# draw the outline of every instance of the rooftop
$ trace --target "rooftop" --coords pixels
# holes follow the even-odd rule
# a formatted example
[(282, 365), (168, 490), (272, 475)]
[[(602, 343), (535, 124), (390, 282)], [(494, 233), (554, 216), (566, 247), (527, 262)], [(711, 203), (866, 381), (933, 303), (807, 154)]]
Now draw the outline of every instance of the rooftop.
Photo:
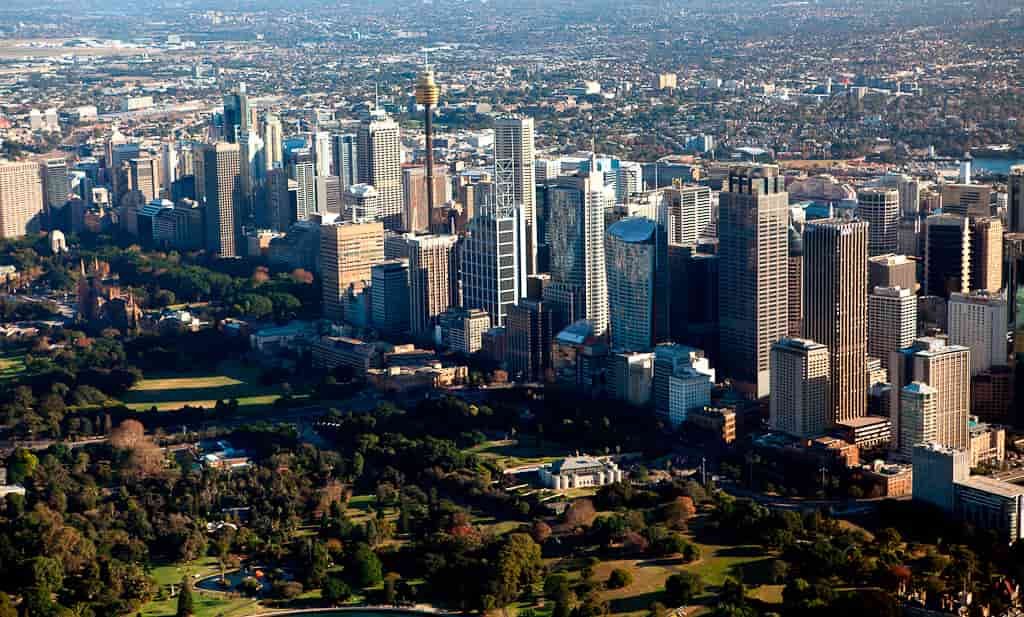
[(607, 231), (608, 235), (615, 237), (624, 242), (637, 243), (647, 242), (652, 240), (656, 230), (656, 226), (655, 222), (645, 217), (630, 217), (621, 220), (610, 226)]
[(1020, 496), (1024, 496), (1024, 486), (1022, 486), (998, 480), (985, 476), (970, 476), (967, 480), (956, 483), (970, 488), (1003, 497), (1012, 498)]

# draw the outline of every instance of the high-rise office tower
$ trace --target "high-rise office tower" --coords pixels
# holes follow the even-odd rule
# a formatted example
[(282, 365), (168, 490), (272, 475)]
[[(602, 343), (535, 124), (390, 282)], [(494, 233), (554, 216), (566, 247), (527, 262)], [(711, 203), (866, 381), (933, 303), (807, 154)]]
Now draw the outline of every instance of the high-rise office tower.
[(38, 162), (28, 161), (26, 162), (0, 162), (0, 238), (7, 239), (19, 237), (39, 230), (41, 226), (41, 218), (44, 212), (44, 197)]
[(875, 187), (865, 187), (857, 191), (857, 197), (858, 203), (856, 213), (858, 218), (869, 223), (869, 240), (868, 249), (871, 256), (895, 253), (897, 249), (897, 228), (900, 215), (900, 207), (899, 194), (898, 190)]
[(508, 337), (508, 369), (513, 376), (522, 380), (538, 382), (545, 380), (545, 375), (551, 367), (551, 352), (553, 339), (552, 314), (544, 301), (524, 299), (508, 309), (506, 332)]
[(409, 267), (408, 260), (401, 259), (379, 261), (371, 267), (371, 323), (384, 337), (398, 337), (409, 331), (410, 308)]
[(962, 216), (951, 214), (937, 214), (927, 217), (925, 228), (925, 269), (924, 294), (948, 298), (951, 293), (968, 293), (970, 283), (970, 263), (971, 247), (968, 220)]
[(867, 306), (868, 222), (830, 219), (808, 222), (804, 232), (804, 268), (805, 336), (828, 347), (830, 353), (831, 411), (829, 422), (836, 423), (867, 415)]
[(277, 231), (286, 231), (296, 219), (295, 205), (291, 202), (295, 192), (289, 190), (289, 181), (287, 170), (276, 168), (267, 171), (266, 182), (263, 188), (261, 206), (257, 211), (257, 223), (260, 227)]
[(463, 307), (484, 310), (491, 316), (491, 326), (505, 326), (508, 312), (526, 293), (526, 270), (523, 261), (525, 254), (525, 225), (517, 207), (503, 208), (492, 206), (484, 208), (469, 222), (466, 235), (460, 247), (459, 263)]
[(890, 407), (893, 440), (891, 446), (895, 450), (904, 452), (917, 444), (904, 441), (904, 422), (914, 410), (904, 410), (900, 400), (900, 393), (904, 387), (913, 382), (923, 383), (936, 390), (934, 414), (920, 421), (934, 427), (934, 432), (929, 432), (930, 441), (952, 448), (967, 449), (969, 445), (968, 418), (970, 411), (970, 375), (971, 369), (970, 350), (966, 347), (948, 344), (943, 339), (923, 337), (916, 340), (909, 348), (891, 354), (889, 374), (895, 400)]
[(224, 96), (223, 103), (224, 138), (228, 143), (237, 143), (238, 135), (256, 129), (253, 125), (253, 108), (250, 106), (245, 83), (239, 83), (235, 91)]
[(698, 239), (706, 235), (713, 218), (712, 213), (711, 188), (704, 186), (678, 186), (664, 189), (664, 204), (667, 209), (667, 220), (668, 242), (676, 245), (693, 246), (697, 244)]
[(770, 424), (773, 429), (800, 437), (815, 437), (824, 434), (832, 423), (831, 416), (830, 355), (827, 346), (805, 339), (785, 338), (772, 345), (771, 354)]
[(269, 112), (265, 114), (263, 124), (263, 138), (265, 153), (263, 159), (267, 170), (282, 168), (284, 164), (283, 147), (283, 132), (280, 117), (277, 115)]
[(952, 293), (948, 305), (949, 339), (950, 344), (963, 346), (970, 349), (972, 376), (987, 371), (993, 367), (1002, 367), (1008, 364), (1007, 332), (1008, 314), (1006, 297), (1001, 293), (990, 293), (982, 291), (968, 294)]
[(604, 209), (614, 203), (614, 188), (606, 186), (600, 173), (593, 173), (559, 180), (549, 191), (551, 209), (548, 223), (552, 284), (549, 289), (562, 288), (573, 296), (575, 304), (571, 312), (578, 318), (588, 319), (596, 336), (603, 336), (608, 330), (608, 305), (604, 239)]
[(358, 184), (358, 138), (356, 134), (336, 134), (331, 137), (332, 151), (332, 174), (340, 178), (343, 190), (354, 184)]
[(342, 210), (344, 219), (354, 221), (371, 221), (379, 219), (380, 195), (373, 186), (365, 184), (356, 184), (349, 187), (342, 195)]
[(205, 221), (205, 245), (207, 250), (221, 257), (237, 257), (241, 255), (240, 233), (244, 202), (240, 184), (240, 150), (238, 145), (224, 142), (204, 146), (202, 150), (204, 188), (203, 193)]
[(889, 368), (891, 353), (909, 347), (917, 336), (917, 297), (910, 290), (899, 287), (875, 287), (868, 297), (868, 355), (879, 359), (883, 367)]
[(257, 186), (263, 183), (265, 176), (266, 166), (263, 160), (264, 156), (264, 143), (262, 137), (254, 131), (249, 130), (239, 133), (237, 141), (240, 147), (241, 166), (240, 173), (242, 188), (247, 200), (251, 202), (255, 193)]
[(1024, 233), (1024, 165), (1015, 165), (1010, 168), (1010, 173), (1008, 179), (1008, 204), (1007, 217), (1009, 222), (1007, 231), (1014, 233)]
[(428, 221), (431, 219), (430, 212), (437, 203), (434, 193), (434, 182), (433, 139), (432, 133), (433, 109), (439, 101), (440, 89), (435, 80), (433, 70), (427, 65), (417, 79), (415, 87), (415, 101), (424, 108), (424, 121), (426, 168), (427, 217)]
[(451, 306), (458, 304), (457, 283), (457, 237), (452, 235), (411, 236), (407, 240), (409, 255), (410, 283), (410, 317), (411, 329), (414, 334), (421, 336), (429, 334), (436, 322), (437, 317)]
[(312, 135), (312, 145), (311, 149), (313, 153), (315, 168), (315, 172), (317, 176), (326, 176), (332, 174), (333, 163), (332, 156), (332, 147), (331, 135), (325, 132), (319, 131), (315, 131)]
[(315, 173), (315, 165), (312, 153), (308, 148), (299, 148), (291, 152), (288, 168), (290, 177), (297, 184), (296, 199), (296, 214), (297, 220), (307, 220), (314, 214), (318, 212), (316, 200)]
[(667, 420), (672, 427), (677, 427), (684, 422), (688, 412), (696, 407), (701, 407), (709, 403), (711, 386), (715, 382), (716, 374), (702, 350), (680, 344), (660, 344), (655, 347), (652, 386), (654, 405), (656, 413)]
[(965, 183), (958, 184), (945, 184), (941, 186), (942, 212), (949, 214), (955, 214), (967, 217), (991, 217), (991, 196), (994, 189), (989, 185), (984, 185)]
[(359, 183), (370, 184), (377, 190), (379, 197), (379, 216), (388, 230), (401, 230), (403, 203), (401, 177), (401, 146), (399, 125), (393, 120), (383, 115), (379, 114), (364, 119), (359, 128), (357, 150), (358, 157), (357, 170)]
[(319, 259), (322, 278), (322, 290), (323, 312), (325, 318), (337, 321), (345, 319), (342, 299), (351, 285), (371, 282), (371, 269), (373, 265), (384, 260), (384, 232), (381, 222), (344, 223), (321, 226)]
[(912, 459), (915, 447), (927, 444), (937, 443), (937, 418), (938, 390), (922, 382), (914, 381), (903, 387), (899, 393), (899, 403), (900, 415), (899, 434), (893, 437), (891, 441), (899, 443), (898, 451), (899, 455), (906, 460)]
[(70, 183), (66, 159), (62, 157), (48, 159), (42, 162), (40, 169), (42, 177), (45, 205), (45, 209), (53, 210), (62, 208), (67, 201), (70, 190)]
[(161, 147), (161, 180), (163, 187), (166, 192), (170, 193), (173, 185), (182, 175), (191, 175), (179, 173), (179, 151), (177, 142), (170, 141), (165, 143)]
[(632, 161), (620, 161), (616, 173), (616, 199), (617, 203), (626, 203), (636, 194), (643, 192), (644, 188), (643, 179), (643, 168), (640, 163)]
[[(424, 167), (416, 165), (409, 165), (402, 168), (403, 213), (402, 218), (404, 231), (423, 232), (430, 230), (431, 220), (431, 213), (434, 208), (451, 200), (451, 184), (450, 179), (446, 171), (435, 172), (432, 191), (428, 190), (427, 174)], [(434, 200), (431, 204), (431, 193)]]
[(161, 185), (160, 176), (160, 160), (155, 158), (146, 157), (129, 159), (127, 172), (128, 190), (136, 190), (141, 192), (146, 204), (160, 196)]
[(790, 338), (800, 338), (803, 334), (803, 311), (804, 307), (803, 296), (803, 266), (804, 256), (802, 226), (798, 228), (794, 221), (791, 221), (788, 232), (788, 302), (787, 333)]
[(607, 273), (608, 315), (611, 348), (616, 351), (650, 351), (658, 341), (659, 330), (657, 323), (665, 306), (666, 287), (663, 272), (659, 272), (667, 258), (667, 252), (655, 222), (645, 217), (631, 217), (620, 220), (609, 227), (605, 236), (605, 262)]
[(892, 255), (882, 255), (869, 258), (868, 269), (868, 291), (872, 290), (876, 287), (899, 287), (910, 290), (914, 294), (918, 288), (916, 269), (917, 264), (905, 255), (894, 254)]
[(324, 214), (342, 214), (343, 191), (340, 180), (337, 176), (317, 176), (315, 179), (315, 193), (316, 201), (319, 213)]
[(1003, 245), (1003, 227), (1002, 222), (997, 216), (971, 219), (971, 261), (970, 266), (971, 290), (978, 290), (995, 293), (1002, 289)]
[(719, 217), (720, 370), (749, 395), (759, 398), (769, 394), (770, 345), (786, 335), (788, 328), (788, 197), (778, 167), (753, 165), (733, 168), (720, 195)]
[(509, 115), (500, 117), (495, 120), (494, 156), (496, 192), (508, 196), (512, 204), (519, 205), (526, 227), (527, 261), (527, 274), (536, 274), (537, 236), (537, 215), (535, 203), (534, 122), (532, 118), (520, 116)]

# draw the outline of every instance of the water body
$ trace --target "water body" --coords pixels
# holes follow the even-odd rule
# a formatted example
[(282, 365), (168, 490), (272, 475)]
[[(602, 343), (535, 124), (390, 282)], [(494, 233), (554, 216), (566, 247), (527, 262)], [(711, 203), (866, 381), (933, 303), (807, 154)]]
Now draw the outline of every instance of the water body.
[(1024, 159), (979, 157), (972, 160), (972, 170), (976, 172), (985, 171), (995, 174), (1009, 175), (1010, 166), (1017, 165), (1024, 165)]

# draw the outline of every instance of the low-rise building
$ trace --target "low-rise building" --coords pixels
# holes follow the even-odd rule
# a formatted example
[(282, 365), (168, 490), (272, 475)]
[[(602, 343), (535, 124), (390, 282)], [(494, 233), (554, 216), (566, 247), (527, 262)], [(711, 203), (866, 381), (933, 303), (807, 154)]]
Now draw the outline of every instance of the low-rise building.
[(736, 413), (733, 409), (725, 407), (714, 407), (706, 406), (701, 408), (690, 410), (686, 417), (686, 425), (701, 431), (705, 431), (715, 435), (718, 439), (727, 444), (732, 443), (736, 438)]
[(860, 448), (871, 448), (884, 446), (890, 442), (891, 436), (891, 421), (888, 417), (872, 416), (863, 416), (837, 422), (835, 428), (837, 436), (856, 445)]
[(959, 519), (972, 524), (979, 529), (994, 531), (1009, 544), (1024, 537), (1022, 526), (1022, 509), (1024, 509), (1024, 487), (983, 476), (972, 476), (954, 485), (956, 500), (956, 513)]
[(623, 481), (623, 473), (616, 463), (609, 458), (602, 458), (582, 455), (565, 458), (539, 470), (539, 474), (541, 481), (544, 486), (558, 490), (586, 487), (597, 487)]
[(876, 461), (869, 465), (866, 465), (860, 469), (860, 476), (867, 489), (865, 495), (871, 497), (883, 497), (890, 498), (911, 496), (913, 487), (913, 474), (912, 467), (905, 465), (886, 464), (882, 461)]
[(1000, 426), (978, 422), (977, 418), (971, 418), (969, 425), (970, 453), (970, 462), (972, 469), (983, 465), (1000, 466), (1005, 459), (1005, 429)]

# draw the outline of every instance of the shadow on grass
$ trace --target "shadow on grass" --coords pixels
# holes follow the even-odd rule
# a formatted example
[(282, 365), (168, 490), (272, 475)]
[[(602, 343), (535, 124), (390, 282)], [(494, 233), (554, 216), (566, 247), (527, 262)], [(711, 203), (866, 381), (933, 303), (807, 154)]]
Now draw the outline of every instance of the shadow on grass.
[(642, 594), (621, 598), (612, 599), (609, 603), (610, 613), (630, 613), (642, 611), (647, 611), (653, 603), (663, 601), (663, 592), (649, 592)]

